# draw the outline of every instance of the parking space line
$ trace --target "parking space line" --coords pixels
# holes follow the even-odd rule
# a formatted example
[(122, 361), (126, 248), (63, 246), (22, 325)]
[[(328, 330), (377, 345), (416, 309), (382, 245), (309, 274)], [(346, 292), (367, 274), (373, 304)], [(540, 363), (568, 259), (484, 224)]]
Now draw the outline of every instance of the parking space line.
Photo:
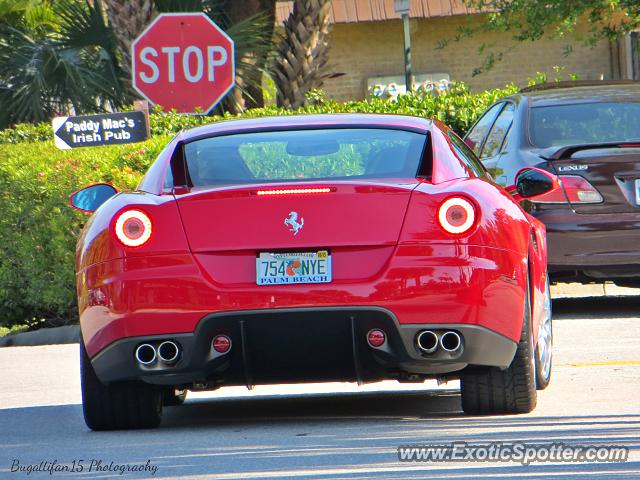
[(611, 361), (601, 362), (579, 363), (568, 363), (557, 365), (562, 367), (566, 366), (581, 367), (604, 366), (613, 366), (636, 365), (640, 365), (640, 360), (628, 360), (624, 361)]

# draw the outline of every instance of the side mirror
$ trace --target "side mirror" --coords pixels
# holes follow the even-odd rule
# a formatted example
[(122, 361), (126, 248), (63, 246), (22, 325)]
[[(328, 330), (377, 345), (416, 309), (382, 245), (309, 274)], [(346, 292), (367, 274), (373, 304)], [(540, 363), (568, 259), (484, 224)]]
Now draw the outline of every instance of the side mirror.
[(513, 194), (515, 200), (530, 199), (543, 195), (559, 187), (559, 180), (555, 175), (547, 171), (533, 167), (526, 167), (517, 172), (515, 179), (515, 184), (511, 186), (507, 187), (507, 191)]
[(91, 213), (98, 209), (101, 205), (117, 193), (117, 190), (112, 185), (104, 183), (98, 183), (84, 188), (77, 191), (70, 196), (69, 201), (70, 206), (85, 213)]

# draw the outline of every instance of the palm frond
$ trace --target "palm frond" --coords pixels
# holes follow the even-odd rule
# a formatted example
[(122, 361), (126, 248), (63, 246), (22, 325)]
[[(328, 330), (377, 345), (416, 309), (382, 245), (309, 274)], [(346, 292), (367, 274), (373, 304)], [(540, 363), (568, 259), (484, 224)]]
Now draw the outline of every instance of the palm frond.
[(58, 0), (54, 6), (54, 11), (59, 23), (59, 31), (61, 42), (67, 47), (74, 47), (79, 48), (99, 46), (109, 52), (115, 52), (115, 38), (107, 23), (103, 10), (99, 2), (67, 0)]
[(56, 5), (56, 12), (60, 14), (59, 28), (48, 32), (45, 36), (32, 35), (20, 29), (5, 24), (0, 27), (0, 128), (19, 121), (44, 121), (56, 114), (67, 113), (72, 109), (78, 114), (98, 111), (119, 106), (122, 102), (122, 85), (119, 79), (118, 68), (113, 55), (113, 47), (108, 39), (110, 32), (106, 27), (99, 8), (86, 2), (74, 2), (70, 0), (61, 0)]

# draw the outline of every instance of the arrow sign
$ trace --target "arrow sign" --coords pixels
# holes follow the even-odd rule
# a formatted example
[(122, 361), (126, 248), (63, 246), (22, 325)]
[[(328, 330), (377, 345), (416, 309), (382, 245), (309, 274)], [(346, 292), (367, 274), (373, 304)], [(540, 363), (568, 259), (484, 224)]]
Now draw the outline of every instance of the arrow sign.
[(55, 117), (52, 122), (55, 145), (60, 149), (68, 149), (82, 147), (122, 144), (140, 142), (148, 139), (147, 119), (144, 112), (134, 111), (136, 112), (128, 112), (83, 116)]

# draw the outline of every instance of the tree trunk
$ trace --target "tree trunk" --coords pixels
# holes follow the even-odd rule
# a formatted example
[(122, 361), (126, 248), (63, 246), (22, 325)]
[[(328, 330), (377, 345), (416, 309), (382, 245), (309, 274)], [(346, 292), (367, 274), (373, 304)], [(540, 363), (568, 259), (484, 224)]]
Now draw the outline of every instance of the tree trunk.
[(298, 108), (306, 103), (306, 94), (312, 89), (321, 87), (325, 79), (329, 77), (328, 63), (328, 51), (329, 17), (331, 0), (294, 0), (294, 5), (292, 13), (285, 23), (285, 33), (278, 49), (278, 57), (273, 69), (273, 77), (277, 88), (278, 104), (285, 107)]
[[(255, 63), (256, 68), (247, 72), (248, 80), (244, 86), (245, 93), (243, 96), (238, 89), (230, 95), (234, 97), (233, 101), (236, 110), (240, 111), (245, 108), (258, 108), (264, 106), (264, 97), (262, 88), (260, 88), (262, 77), (262, 72), (266, 66), (267, 57), (259, 54), (254, 56), (249, 60)], [(273, 35), (273, 30), (275, 26), (275, 8), (276, 0), (226, 0), (225, 7), (231, 23), (236, 23), (255, 15), (262, 13), (266, 15), (271, 29), (268, 33), (270, 39)]]
[(155, 14), (155, 12), (153, 0), (103, 0), (106, 7), (107, 17), (116, 37), (121, 59), (121, 68), (128, 77), (131, 78), (131, 45), (136, 38), (151, 21)]

